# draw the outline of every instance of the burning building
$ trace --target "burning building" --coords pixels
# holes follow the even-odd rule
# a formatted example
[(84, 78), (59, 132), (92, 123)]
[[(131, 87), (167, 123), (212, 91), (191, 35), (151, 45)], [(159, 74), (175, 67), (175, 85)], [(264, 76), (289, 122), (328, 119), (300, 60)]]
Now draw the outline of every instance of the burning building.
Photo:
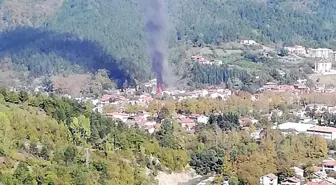
[(152, 70), (156, 76), (157, 84), (157, 90), (156, 92), (158, 96), (162, 97), (162, 89), (164, 82), (163, 78), (164, 68), (166, 60), (166, 49), (167, 23), (165, 4), (164, 0), (143, 0), (146, 9), (145, 13), (146, 23), (146, 30), (148, 34), (148, 47), (152, 64)]
[(161, 84), (158, 80), (157, 85), (156, 96), (161, 97), (162, 97), (163, 93), (162, 92), (162, 85), (163, 87), (162, 82)]

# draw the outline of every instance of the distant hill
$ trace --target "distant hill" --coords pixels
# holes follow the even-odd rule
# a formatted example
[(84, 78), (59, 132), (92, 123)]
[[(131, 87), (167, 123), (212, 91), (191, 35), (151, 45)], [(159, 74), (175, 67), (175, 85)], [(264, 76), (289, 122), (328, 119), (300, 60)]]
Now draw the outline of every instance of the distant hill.
[[(10, 29), (15, 29), (5, 33), (6, 37), (2, 36), (0, 42), (1, 56), (11, 57), (13, 63), (25, 66), (32, 76), (49, 74), (51, 68), (54, 73), (60, 72), (60, 65), (73, 71), (78, 68), (73, 66), (79, 64), (83, 70), (92, 71), (92, 65), (87, 65), (87, 56), (93, 56), (89, 61), (95, 63), (94, 67), (115, 68), (114, 64), (109, 67), (100, 63), (109, 64), (103, 56), (111, 56), (125, 72), (122, 76), (130, 74), (141, 81), (150, 78), (150, 67), (146, 47), (146, 36), (143, 31), (144, 25), (142, 9), (138, 4), (139, 0), (67, 0), (59, 1), (51, 0), (47, 1), (41, 0), (0, 0), (0, 30), (4, 31)], [(170, 22), (169, 41), (171, 48), (181, 41), (198, 45), (207, 44), (217, 44), (221, 42), (247, 38), (267, 43), (304, 44), (304, 45), (334, 47), (335, 43), (336, 17), (336, 2), (332, 0), (308, 0), (304, 1), (290, 0), (194, 0), (167, 0)], [(43, 33), (52, 33), (53, 37), (60, 34), (64, 40), (76, 38), (80, 42), (86, 42), (95, 43), (99, 50), (91, 49), (83, 44), (79, 47), (86, 47), (85, 56), (72, 51), (78, 49), (76, 44), (69, 45), (68, 41), (57, 45), (57, 52), (45, 52), (44, 47), (52, 48), (54, 43), (40, 47), (46, 35)], [(17, 26), (25, 26), (32, 27), (44, 36), (29, 33), (24, 34), (22, 29)], [(10, 38), (16, 38), (15, 42), (7, 39), (8, 34), (12, 34)], [(120, 78), (113, 71), (109, 74), (115, 78)], [(18, 29), (21, 35), (15, 35)], [(174, 52), (169, 57), (174, 57)]]

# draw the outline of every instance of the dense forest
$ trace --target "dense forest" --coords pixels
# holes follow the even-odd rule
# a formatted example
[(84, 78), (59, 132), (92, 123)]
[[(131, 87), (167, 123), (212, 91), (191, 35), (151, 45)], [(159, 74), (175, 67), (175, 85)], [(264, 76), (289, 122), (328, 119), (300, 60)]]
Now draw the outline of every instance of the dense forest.
[[(49, 74), (61, 74), (75, 72), (91, 72), (100, 68), (104, 68), (110, 71), (110, 77), (120, 80), (119, 84), (127, 78), (135, 78), (141, 81), (148, 79), (152, 76), (150, 72), (150, 64), (146, 47), (146, 36), (144, 32), (143, 9), (140, 2), (133, 0), (109, 1), (105, 0), (83, 1), (75, 0), (53, 1), (29, 0), (22, 1), (2, 0), (0, 11), (0, 28), (3, 32), (0, 36), (0, 55), (3, 60), (9, 58), (13, 65), (15, 70), (28, 71), (28, 76), (37, 76)], [(279, 1), (275, 0), (261, 1), (243, 0), (211, 1), (197, 0), (181, 1), (173, 0), (167, 1), (169, 24), (169, 48), (173, 48), (180, 43), (186, 43), (199, 46), (206, 44), (219, 44), (223, 42), (246, 38), (254, 39), (266, 43), (302, 44), (312, 46), (322, 46), (333, 47), (335, 42), (335, 14), (336, 2), (329, 0), (319, 0), (297, 1), (289, 0)], [(168, 55), (171, 61), (178, 59), (178, 53), (172, 52)]]

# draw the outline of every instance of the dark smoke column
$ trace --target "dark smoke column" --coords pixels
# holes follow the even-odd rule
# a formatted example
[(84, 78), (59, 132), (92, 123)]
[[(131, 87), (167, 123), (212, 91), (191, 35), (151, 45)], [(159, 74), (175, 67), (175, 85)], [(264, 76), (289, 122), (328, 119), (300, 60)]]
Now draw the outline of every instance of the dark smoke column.
[(165, 7), (164, 0), (140, 0), (142, 1), (146, 1), (146, 30), (148, 34), (148, 43), (149, 51), (151, 56), (152, 64), (152, 71), (155, 73), (157, 81), (157, 94), (160, 95), (162, 94), (162, 87), (164, 82), (163, 78), (164, 68), (164, 64), (166, 60), (166, 51), (167, 43), (166, 45), (167, 27), (166, 12)]

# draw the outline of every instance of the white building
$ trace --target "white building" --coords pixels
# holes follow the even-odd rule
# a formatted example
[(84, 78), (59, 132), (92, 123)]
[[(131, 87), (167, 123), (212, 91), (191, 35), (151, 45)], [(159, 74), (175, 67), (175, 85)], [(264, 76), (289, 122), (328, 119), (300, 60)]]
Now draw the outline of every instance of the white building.
[(197, 118), (197, 123), (201, 123), (206, 124), (208, 123), (209, 117), (205, 116), (206, 115), (202, 115)]
[(240, 44), (247, 45), (259, 45), (256, 41), (252, 40), (242, 40), (241, 39)]
[(291, 54), (302, 55), (306, 55), (306, 51), (307, 52), (305, 47), (298, 45), (291, 47), (284, 47), (285, 50), (289, 50), (287, 51)]
[(106, 114), (107, 116), (113, 118), (111, 119), (120, 120), (125, 123), (128, 119), (130, 116), (128, 114), (122, 113), (114, 112), (112, 113), (108, 113)]
[(332, 63), (330, 62), (318, 62), (320, 63), (315, 63), (315, 72), (330, 72), (332, 67)]
[(336, 161), (334, 160), (324, 160), (322, 164), (322, 171), (325, 172), (335, 172), (336, 170)]
[(306, 133), (308, 129), (314, 127), (315, 125), (310, 124), (306, 124), (291, 122), (287, 122), (273, 127), (273, 129), (277, 129), (280, 130), (283, 135), (293, 134)]
[(293, 170), (296, 176), (304, 177), (304, 170), (300, 168), (296, 167), (292, 167), (291, 169)]
[(308, 129), (307, 129), (306, 133), (312, 135), (317, 135), (322, 137), (328, 140), (335, 140), (336, 138), (336, 128), (331, 127), (315, 126), (313, 127), (312, 127)]
[(268, 174), (261, 177), (260, 178), (260, 184), (263, 185), (278, 185), (278, 177), (275, 175), (271, 173)]
[(332, 58), (332, 56), (333, 50), (326, 48), (319, 48), (315, 49), (309, 48), (307, 51), (308, 55), (313, 58), (320, 58), (327, 59)]

